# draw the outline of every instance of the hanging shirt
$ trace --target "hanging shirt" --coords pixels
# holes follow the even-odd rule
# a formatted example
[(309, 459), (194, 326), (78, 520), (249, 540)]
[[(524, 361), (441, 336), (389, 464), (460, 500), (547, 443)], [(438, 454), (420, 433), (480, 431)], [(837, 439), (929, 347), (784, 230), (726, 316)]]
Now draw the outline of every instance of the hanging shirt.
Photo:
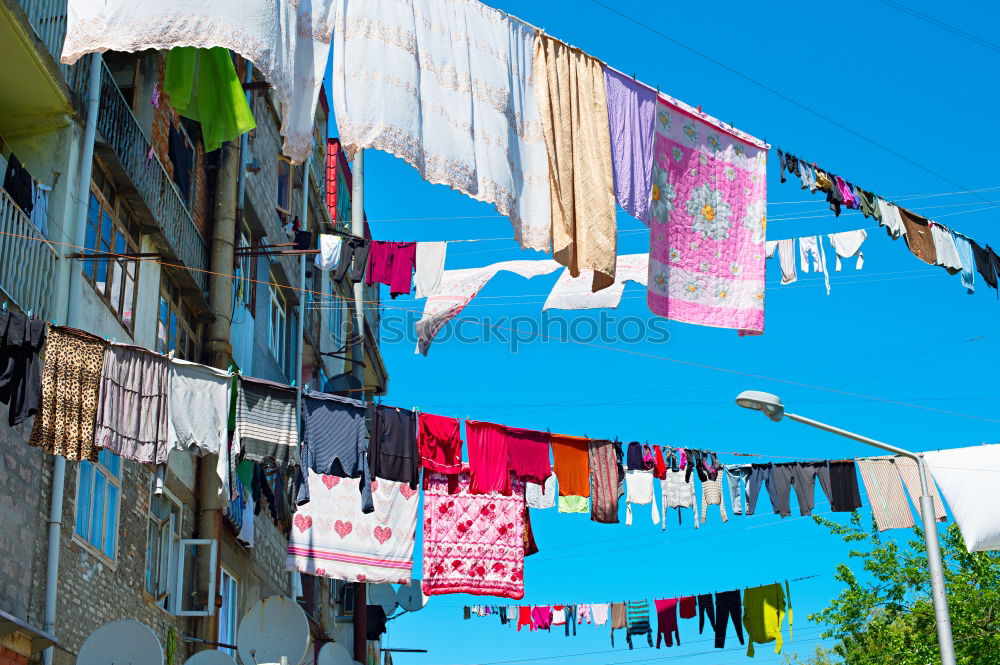
[(555, 475), (550, 475), (543, 485), (537, 483), (529, 482), (525, 482), (525, 489), (526, 503), (528, 508), (539, 509), (545, 509), (555, 507), (556, 487), (556, 479)]
[(743, 602), (743, 623), (747, 631), (748, 641), (747, 656), (754, 657), (754, 643), (762, 644), (775, 641), (775, 654), (780, 653), (783, 643), (781, 628), (786, 612), (787, 607), (789, 639), (792, 639), (792, 610), (789, 586), (786, 580), (784, 587), (777, 583), (745, 590)]
[(511, 494), (511, 475), (509, 467), (508, 439), (503, 425), (478, 421), (466, 420), (466, 433), (470, 474), (469, 493), (474, 494), (486, 494), (494, 492), (507, 496)]
[(821, 240), (821, 236), (808, 236), (799, 238), (800, 260), (802, 272), (807, 273), (810, 271), (810, 267), (809, 256), (812, 255), (812, 272), (822, 272), (824, 277), (824, 283), (828, 296), (830, 292), (830, 284), (826, 261), (825, 251)]
[(901, 236), (905, 236), (907, 232), (906, 226), (903, 223), (898, 207), (891, 203), (885, 201), (881, 198), (878, 198), (878, 205), (881, 215), (880, 223), (886, 230), (891, 239), (897, 239)]
[(43, 236), (48, 237), (48, 199), (52, 188), (41, 183), (35, 183), (33, 190), (33, 202), (31, 214), (31, 220), (34, 226), (41, 232)]
[(558, 512), (563, 513), (590, 513), (590, 497), (573, 495), (560, 495), (558, 498)]
[(365, 447), (367, 434), (365, 405), (357, 400), (319, 392), (309, 391), (302, 396), (304, 416), (304, 434), (301, 449), (301, 465), (296, 502), (301, 506), (310, 501), (310, 484), (307, 479), (314, 473), (344, 478), (361, 478), (358, 488), (361, 496), (362, 512), (369, 513), (374, 510), (371, 492), (371, 479)]
[(997, 289), (998, 285), (998, 276), (993, 262), (991, 258), (992, 251), (989, 247), (983, 248), (974, 240), (970, 242), (977, 271), (982, 276), (984, 281), (993, 289)]
[(589, 440), (585, 438), (563, 435), (551, 434), (550, 438), (553, 458), (553, 471), (558, 478), (559, 496), (573, 496), (590, 497), (590, 475), (588, 446)]
[(685, 471), (681, 469), (676, 471), (668, 469), (665, 480), (661, 481), (661, 515), (662, 529), (666, 530), (666, 508), (678, 507), (678, 521), (680, 521), (680, 508), (692, 508), (695, 528), (700, 528), (693, 479), (689, 482), (685, 481)]
[(417, 242), (416, 246), (415, 261), (415, 274), (414, 278), (416, 290), (415, 298), (424, 298), (435, 293), (440, 286), (444, 267), (447, 248), (447, 242)]
[(650, 200), (652, 195), (653, 141), (656, 105), (655, 92), (632, 78), (605, 67), (604, 71), (615, 197), (619, 205), (629, 214), (648, 225)]
[(841, 258), (857, 257), (856, 269), (859, 270), (863, 267), (864, 259), (861, 247), (867, 236), (866, 230), (854, 230), (841, 232), (827, 235), (836, 255), (835, 270), (839, 272), (842, 268)]
[(285, 5), (269, 0), (182, 0), (166, 3), (125, 0), (70, 0), (67, 11), (67, 28), (61, 58), (63, 64), (73, 64), (86, 53), (112, 51), (135, 52), (147, 49), (165, 50), (178, 46), (231, 49), (251, 61), (273, 87), (280, 101), (281, 133), (284, 138), (283, 152), (296, 163), (305, 161), (312, 152), (315, 111), (319, 92), (327, 67), (336, 11), (334, 0), (323, 0)]
[(296, 411), (296, 394), (294, 389), (278, 383), (241, 376), (239, 380), (239, 393), (237, 397), (235, 430), (233, 436), (234, 453), (239, 457), (267, 466), (272, 464), (285, 468), (296, 467), (300, 464), (298, 418)]
[(907, 246), (916, 257), (933, 266), (937, 260), (935, 246), (928, 220), (906, 209), (899, 208), (899, 212), (906, 230), (906, 240)]
[(996, 518), (996, 508), (1000, 503), (1000, 483), (996, 482), (1000, 474), (1000, 444), (990, 444), (928, 452), (924, 453), (924, 458), (935, 481), (940, 488), (951, 510), (969, 552), (1000, 550), (1000, 523)]
[(959, 259), (962, 266), (960, 274), (961, 283), (967, 290), (969, 294), (973, 293), (975, 284), (974, 279), (976, 263), (972, 248), (970, 239), (957, 231), (952, 230), (951, 232)]
[(15, 202), (25, 215), (31, 216), (33, 211), (34, 195), (33, 179), (15, 155), (11, 153), (5, 174), (3, 186), (11, 198)]
[(657, 508), (654, 495), (654, 474), (650, 471), (628, 470), (626, 474), (626, 525), (632, 525), (632, 505), (652, 505), (652, 524), (660, 524), (660, 515)]
[(461, 471), (462, 463), (462, 443), (460, 421), (456, 418), (451, 418), (430, 414), (420, 413), (418, 417), (418, 448), (421, 459), (421, 465), (425, 469), (447, 474), (456, 474)]
[(315, 256), (314, 263), (317, 268), (326, 271), (336, 268), (340, 257), (341, 250), (342, 236), (335, 234), (320, 234), (318, 243), (319, 247), (319, 253)]
[(372, 425), (372, 435), (368, 451), (370, 472), (372, 477), (408, 483), (411, 489), (416, 490), (419, 482), (420, 460), (417, 447), (416, 417), (414, 413), (408, 410), (389, 406), (379, 405), (375, 407)]
[(46, 340), (47, 323), (40, 319), (29, 319), (24, 313), (1, 311), (0, 316), (0, 401), (8, 405), (8, 423), (12, 428), (38, 413), (41, 403), (43, 363), (40, 354)]
[(508, 458), (508, 467), (514, 475), (524, 481), (529, 481), (535, 483), (544, 483), (552, 474), (552, 466), (550, 460), (550, 447), (549, 443), (550, 435), (546, 432), (510, 427), (504, 427), (507, 440)]
[(945, 268), (950, 274), (954, 274), (962, 270), (963, 265), (956, 246), (955, 241), (949, 229), (939, 224), (931, 222), (930, 227), (931, 234), (935, 250), (936, 259), (935, 263)]
[(777, 251), (782, 276), (781, 279), (781, 284), (789, 284), (797, 281), (797, 274), (795, 264), (795, 238), (791, 238), (775, 241), (766, 241), (766, 258), (771, 259)]
[(399, 295), (409, 294), (412, 287), (412, 277), (415, 266), (416, 256), (416, 242), (394, 242), (372, 241), (368, 257), (366, 284), (370, 286), (377, 283), (389, 285), (391, 298), (395, 298)]

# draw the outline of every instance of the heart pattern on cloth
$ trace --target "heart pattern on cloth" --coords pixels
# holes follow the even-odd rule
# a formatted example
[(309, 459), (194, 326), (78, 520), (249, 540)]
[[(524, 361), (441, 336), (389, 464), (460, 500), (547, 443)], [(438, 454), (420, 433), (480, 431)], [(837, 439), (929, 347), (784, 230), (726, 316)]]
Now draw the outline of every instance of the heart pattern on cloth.
[(387, 540), (391, 537), (392, 533), (391, 528), (387, 527), (380, 526), (376, 526), (373, 531), (373, 534), (375, 538), (379, 543), (384, 545)]
[(373, 493), (377, 491), (378, 489), (379, 484), (378, 479), (373, 479), (371, 482), (371, 489)]
[(351, 522), (345, 522), (341, 520), (337, 520), (334, 525), (334, 530), (341, 538), (345, 538), (352, 532), (353, 526)]
[(358, 574), (356, 577), (357, 581), (362, 582), (366, 581), (367, 579), (367, 575), (363, 574)]
[(294, 517), (293, 522), (300, 532), (304, 532), (309, 529), (312, 525), (312, 518), (309, 516), (299, 514)]
[(326, 570), (322, 568), (318, 568), (314, 570), (317, 576), (325, 576), (326, 572)]
[(331, 489), (337, 485), (340, 481), (339, 477), (327, 475), (323, 475), (322, 480), (323, 484), (328, 488), (326, 489)]
[(410, 488), (408, 484), (402, 482), (399, 486), (400, 492), (406, 500), (410, 499), (417, 494), (417, 490)]

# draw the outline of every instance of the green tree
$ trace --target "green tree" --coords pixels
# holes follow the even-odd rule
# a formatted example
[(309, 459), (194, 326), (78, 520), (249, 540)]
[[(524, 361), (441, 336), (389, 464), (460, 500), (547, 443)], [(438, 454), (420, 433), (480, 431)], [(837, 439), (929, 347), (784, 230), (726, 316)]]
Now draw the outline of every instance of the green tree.
[[(806, 665), (930, 665), (940, 663), (929, 576), (922, 530), (915, 527), (912, 541), (902, 542), (883, 538), (873, 523), (869, 531), (862, 527), (860, 514), (855, 512), (847, 526), (816, 516), (814, 520), (854, 546), (849, 558), (860, 560), (865, 574), (860, 577), (845, 563), (838, 565), (835, 577), (846, 586), (825, 610), (809, 616), (809, 620), (828, 626), (822, 637), (838, 640), (832, 653), (819, 653), (802, 663)], [(950, 524), (941, 539), (957, 663), (961, 665), (980, 665), (1000, 662), (1000, 554), (993, 552), (968, 553), (957, 525)]]

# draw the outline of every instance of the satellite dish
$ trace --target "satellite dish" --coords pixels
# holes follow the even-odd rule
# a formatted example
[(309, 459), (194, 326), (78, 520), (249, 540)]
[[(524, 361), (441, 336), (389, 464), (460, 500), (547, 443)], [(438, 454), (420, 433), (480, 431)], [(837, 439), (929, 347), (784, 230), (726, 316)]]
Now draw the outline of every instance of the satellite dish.
[(218, 650), (205, 650), (197, 653), (185, 661), (184, 665), (236, 665), (234, 660), (230, 656), (223, 652)]
[(78, 665), (108, 665), (112, 663), (116, 665), (163, 665), (164, 659), (162, 647), (156, 635), (145, 625), (136, 621), (123, 619), (110, 622), (103, 625), (90, 634), (81, 647), (76, 660)]
[(397, 592), (391, 584), (379, 584), (370, 586), (368, 591), (369, 595), (368, 599), (370, 604), (381, 605), (387, 615), (391, 614), (397, 606)]
[(272, 596), (262, 599), (244, 618), (240, 624), (237, 637), (238, 654), (243, 663), (254, 663), (258, 665), (280, 665), (282, 657), (286, 657), (289, 665), (300, 665), (310, 646), (310, 630), (307, 617), (299, 605), (292, 599), (282, 596)]
[(316, 663), (316, 665), (354, 665), (353, 655), (341, 644), (337, 642), (328, 642), (320, 649)]
[(413, 579), (409, 585), (400, 585), (397, 591), (397, 603), (404, 611), (413, 612), (420, 610), (426, 605), (428, 598), (423, 592), (421, 587), (420, 580)]

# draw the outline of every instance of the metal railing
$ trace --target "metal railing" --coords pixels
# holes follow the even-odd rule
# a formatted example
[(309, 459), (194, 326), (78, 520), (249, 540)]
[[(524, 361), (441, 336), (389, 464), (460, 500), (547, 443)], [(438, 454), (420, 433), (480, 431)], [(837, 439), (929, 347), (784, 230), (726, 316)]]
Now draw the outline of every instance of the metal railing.
[(0, 189), (0, 289), (19, 307), (26, 312), (30, 310), (38, 317), (48, 319), (51, 306), (50, 297), (56, 275), (57, 253), (50, 243), (21, 210), (5, 190)]
[(69, 66), (59, 63), (60, 57), (67, 28), (67, 0), (18, 0), (36, 34), (46, 47), (68, 80)]
[(190, 274), (202, 291), (206, 288), (207, 249), (205, 243), (173, 182), (147, 138), (107, 67), (102, 63), (102, 78), (100, 108), (97, 127), (99, 133), (116, 154), (131, 182), (174, 253), (186, 267), (194, 269)]

